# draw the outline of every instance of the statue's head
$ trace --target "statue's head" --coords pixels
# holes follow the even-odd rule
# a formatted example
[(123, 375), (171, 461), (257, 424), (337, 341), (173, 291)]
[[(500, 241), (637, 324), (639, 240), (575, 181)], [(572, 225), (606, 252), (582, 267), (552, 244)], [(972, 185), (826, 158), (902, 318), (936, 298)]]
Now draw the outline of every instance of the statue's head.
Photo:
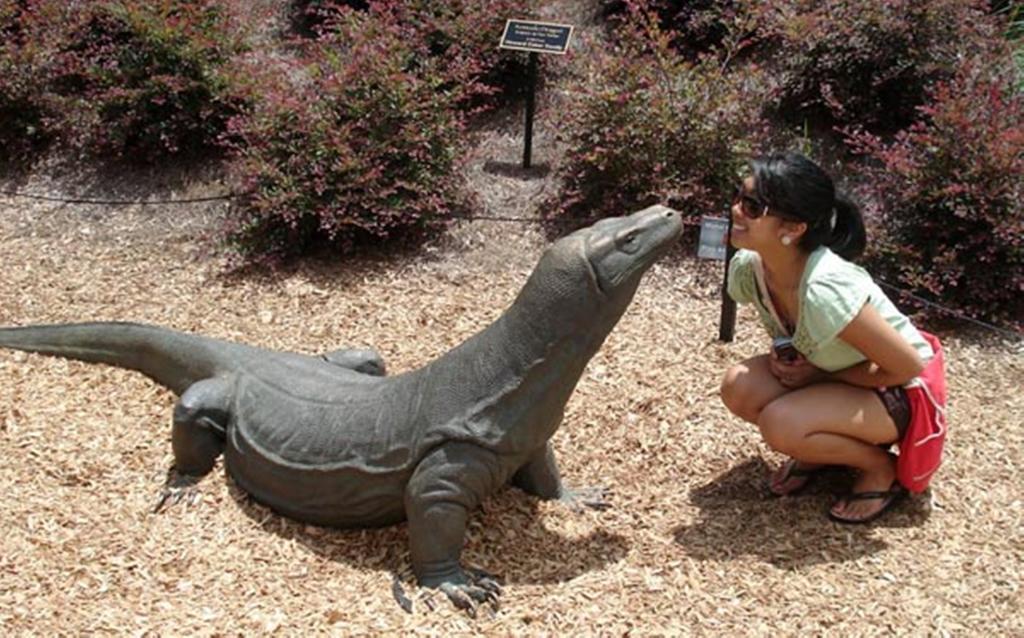
[(680, 216), (676, 211), (660, 205), (655, 205), (628, 216), (602, 219), (591, 226), (580, 230), (565, 239), (582, 238), (584, 257), (593, 270), (593, 281), (599, 292), (610, 299), (632, 295), (642, 276), (651, 265), (666, 252), (682, 233), (682, 224)]
[(551, 320), (575, 323), (574, 319), (590, 320), (596, 312), (616, 322), (630, 301), (644, 273), (681, 236), (682, 224), (679, 212), (657, 204), (628, 216), (603, 219), (556, 241), (545, 253), (534, 273), (531, 292), (547, 295), (547, 311), (554, 314)]

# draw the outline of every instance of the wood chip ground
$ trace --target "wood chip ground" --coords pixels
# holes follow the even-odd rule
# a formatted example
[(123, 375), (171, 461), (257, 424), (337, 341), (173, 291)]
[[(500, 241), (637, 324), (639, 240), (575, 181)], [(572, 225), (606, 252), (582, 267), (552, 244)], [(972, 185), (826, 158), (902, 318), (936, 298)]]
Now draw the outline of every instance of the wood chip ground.
[[(752, 429), (727, 414), (716, 394), (724, 367), (766, 347), (753, 315), (742, 309), (735, 343), (717, 341), (719, 265), (687, 257), (693, 246), (683, 246), (648, 275), (629, 311), (587, 368), (553, 442), (567, 483), (612, 489), (612, 510), (577, 513), (506, 488), (471, 518), (464, 558), (504, 578), (501, 610), (471, 620), (438, 596), (431, 612), (409, 579), (406, 526), (340, 532), (292, 522), (250, 501), (219, 468), (201, 483), (201, 500), (150, 513), (172, 460), (168, 439), (173, 396), (134, 372), (0, 351), (0, 627), (5, 635), (263, 635), (630, 633), (744, 634), (807, 633), (946, 635), (1024, 633), (1021, 586), (1024, 551), (1021, 489), (1024, 454), (1024, 360), (1009, 344), (978, 335), (947, 335), (952, 425), (947, 458), (930, 494), (904, 503), (890, 516), (870, 527), (845, 527), (827, 521), (825, 509), (850, 478), (837, 472), (796, 498), (767, 497), (764, 475), (778, 461)], [(198, 249), (218, 218), (218, 209), (131, 208), (98, 210), (7, 201), (0, 211), (0, 325), (99, 320), (142, 321), (268, 347), (314, 353), (345, 346), (375, 346), (395, 374), (422, 365), (491, 322), (512, 301), (548, 240), (530, 225), (466, 222), (412, 258), (301, 265), (283, 272), (225, 276), (221, 261)], [(487, 213), (507, 212), (534, 197), (544, 181), (486, 174), (480, 160), (471, 179), (490, 182), (484, 197)], [(391, 594), (396, 572), (414, 603), (414, 614), (403, 613)], [(494, 133), (490, 146), (515, 156), (516, 140)], [(56, 191), (53, 184), (30, 180), (24, 187)]]
[[(0, 357), (0, 631), (4, 635), (655, 635), (1024, 635), (1022, 576), (1024, 569), (1024, 359), (1019, 346), (979, 333), (943, 334), (948, 349), (951, 427), (946, 460), (929, 494), (905, 502), (876, 525), (850, 528), (827, 521), (825, 509), (851, 478), (837, 471), (797, 497), (767, 497), (765, 473), (780, 460), (750, 427), (727, 414), (716, 394), (721, 374), (730, 363), (762, 351), (767, 345), (752, 313), (742, 308), (735, 343), (717, 341), (720, 265), (692, 260), (693, 246), (682, 246), (649, 274), (624, 318), (586, 370), (553, 443), (567, 483), (609, 487), (613, 509), (578, 513), (505, 488), (471, 517), (463, 559), (500, 576), (506, 585), (500, 610), (471, 619), (437, 595), (432, 611), (409, 578), (406, 525), (372, 530), (329, 530), (288, 520), (252, 502), (219, 467), (200, 484), (201, 499), (150, 513), (172, 461), (168, 424), (174, 397), (140, 375), (116, 369), (2, 351)], [(226, 276), (221, 258), (202, 249), (222, 211), (218, 206), (102, 208), (4, 200), (0, 206), (0, 325), (101, 320), (136, 320), (269, 347), (314, 353), (347, 346), (374, 346), (395, 374), (420, 366), (485, 326), (510, 304), (548, 240), (533, 225), (464, 222), (421, 252), (394, 260), (366, 258), (339, 264), (309, 263), (279, 272)], [(551, 181), (488, 168), (487, 159), (516, 163), (521, 145), (511, 128), (486, 134), (468, 175), (488, 214), (532, 214)], [(138, 187), (140, 193), (185, 197), (210, 191), (211, 184), (155, 181)], [(83, 183), (38, 175), (15, 184), (24, 190), (70, 196)], [(395, 573), (414, 602), (413, 614), (402, 611), (392, 594)], [(537, 164), (556, 161), (552, 141), (538, 132)], [(135, 187), (107, 179), (102, 194), (123, 194)]]

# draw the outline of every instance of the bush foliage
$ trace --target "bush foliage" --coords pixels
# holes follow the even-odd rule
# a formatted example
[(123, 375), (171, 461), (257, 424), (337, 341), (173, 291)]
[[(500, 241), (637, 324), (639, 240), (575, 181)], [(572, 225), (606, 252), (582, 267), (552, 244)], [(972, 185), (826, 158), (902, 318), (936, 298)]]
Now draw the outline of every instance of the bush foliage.
[(553, 213), (583, 222), (610, 215), (620, 215), (652, 202), (666, 201), (696, 216), (725, 209), (738, 173), (755, 142), (760, 102), (743, 98), (745, 90), (754, 91), (757, 75), (729, 75), (717, 62), (709, 58), (695, 64), (685, 60), (671, 47), (671, 35), (661, 30), (654, 15), (636, 14), (633, 25), (621, 30), (619, 47), (594, 54), (572, 104), (565, 112), (561, 125), (569, 148), (560, 168), (563, 185)]
[(344, 24), (344, 14), (354, 11), (369, 11), (379, 14), (386, 13), (408, 29), (408, 34), (429, 56), (446, 60), (458, 69), (471, 64), (478, 69), (474, 92), (459, 106), (473, 108), (483, 103), (497, 104), (508, 100), (516, 94), (526, 79), (525, 55), (497, 49), (507, 18), (528, 19), (535, 15), (539, 2), (535, 0), (451, 0), (445, 2), (430, 0), (297, 0), (292, 3), (295, 16), (305, 16), (300, 32), (310, 35), (328, 35), (338, 30), (335, 25)]
[(131, 155), (134, 160), (145, 161), (181, 153), (201, 153), (213, 150), (226, 127), (227, 120), (239, 110), (243, 102), (224, 67), (242, 46), (235, 37), (222, 3), (211, 0), (124, 0), (115, 2), (88, 3), (73, 13), (48, 74), (51, 90), (63, 121), (59, 124), (68, 143), (97, 154)]
[(893, 132), (909, 125), (932, 84), (949, 79), (961, 59), (977, 52), (999, 37), (996, 22), (988, 14), (984, 0), (824, 0), (812, 3), (798, 2), (782, 3), (775, 8), (772, 30), (779, 41), (777, 55), (781, 85), (776, 109), (785, 118), (798, 123), (809, 120), (842, 125), (854, 125), (882, 132)]
[(348, 12), (334, 26), (334, 32), (313, 44), (305, 69), (308, 79), (300, 84), (282, 77), (264, 79), (267, 88), (262, 102), (251, 115), (234, 119), (231, 130), (239, 137), (231, 170), (236, 189), (246, 194), (237, 201), (226, 232), (229, 242), (246, 258), (283, 258), (324, 246), (342, 254), (361, 244), (408, 238), (442, 224), (467, 206), (457, 167), (465, 145), (463, 114), (453, 106), (473, 91), (474, 67), (462, 67), (460, 82), (451, 81), (461, 73), (455, 65), (436, 57), (425, 56), (421, 42), (410, 36), (410, 28), (385, 9), (366, 13)]
[(52, 115), (39, 89), (39, 76), (43, 60), (41, 44), (31, 31), (29, 25), (33, 22), (32, 13), (35, 9), (25, 0), (0, 0), (0, 89), (0, 160), (18, 162), (27, 158), (49, 142), (54, 132), (47, 127), (46, 122)]
[(874, 250), (874, 263), (892, 282), (979, 318), (1006, 320), (1024, 328), (1024, 97), (1014, 85), (1014, 70), (987, 58), (962, 64), (955, 77), (934, 87), (931, 102), (920, 109), (920, 119), (890, 142), (863, 133), (853, 136), (853, 145), (876, 162), (864, 170), (876, 200), (877, 241)]
[(296, 32), (305, 37), (313, 37), (319, 34), (330, 21), (334, 20), (345, 6), (355, 10), (365, 10), (369, 8), (370, 0), (291, 0), (290, 10), (292, 26)]
[(15, 141), (7, 146), (23, 157), (53, 138), (96, 157), (124, 156), (145, 164), (167, 156), (214, 151), (230, 117), (243, 106), (242, 90), (233, 79), (228, 62), (243, 48), (223, 3), (212, 0), (112, 0), (68, 3), (55, 0), (3, 0), (0, 10), (0, 24), (5, 36), (0, 52), (0, 115), (4, 122), (4, 136)]
[(765, 3), (752, 0), (603, 0), (601, 7), (603, 15), (610, 17), (613, 25), (629, 24), (636, 12), (648, 13), (657, 19), (659, 29), (667, 35), (671, 47), (688, 58), (695, 59), (701, 55), (716, 51), (736, 52), (745, 49), (756, 43), (764, 31), (765, 21), (761, 15), (765, 10)]

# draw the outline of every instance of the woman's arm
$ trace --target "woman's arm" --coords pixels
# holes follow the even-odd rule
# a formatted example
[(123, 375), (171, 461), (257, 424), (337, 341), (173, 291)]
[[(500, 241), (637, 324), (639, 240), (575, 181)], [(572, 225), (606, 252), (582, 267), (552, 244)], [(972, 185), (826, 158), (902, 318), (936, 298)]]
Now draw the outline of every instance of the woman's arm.
[(861, 310), (839, 334), (839, 338), (862, 353), (868, 360), (860, 364), (829, 374), (830, 378), (854, 385), (871, 388), (885, 386), (903, 385), (919, 375), (924, 369), (924, 364), (917, 352), (878, 312), (870, 303), (865, 303)]

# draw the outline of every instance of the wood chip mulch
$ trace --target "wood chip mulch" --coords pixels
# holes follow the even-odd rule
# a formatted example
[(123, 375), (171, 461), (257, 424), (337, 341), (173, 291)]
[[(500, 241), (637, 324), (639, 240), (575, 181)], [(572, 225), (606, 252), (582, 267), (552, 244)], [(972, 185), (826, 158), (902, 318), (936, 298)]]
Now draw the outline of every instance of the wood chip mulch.
[[(753, 313), (741, 308), (735, 342), (718, 342), (720, 264), (694, 261), (688, 245), (653, 268), (628, 312), (587, 368), (553, 442), (566, 483), (609, 487), (613, 509), (578, 513), (505, 488), (471, 517), (463, 560), (502, 577), (506, 587), (499, 611), (470, 618), (436, 594), (434, 611), (408, 576), (407, 526), (341, 531), (294, 523), (252, 502), (219, 467), (200, 483), (200, 499), (151, 513), (171, 462), (169, 418), (175, 398), (140, 375), (117, 369), (0, 350), (0, 631), (4, 635), (138, 635), (593, 634), (1024, 635), (1021, 582), (1024, 571), (1024, 355), (1018, 346), (983, 334), (946, 334), (952, 425), (946, 461), (928, 494), (907, 501), (872, 527), (848, 527), (829, 522), (824, 511), (851, 478), (837, 471), (795, 498), (770, 498), (764, 476), (781, 459), (766, 448), (755, 430), (727, 414), (716, 393), (726, 366), (766, 348)], [(378, 348), (393, 374), (421, 366), (485, 326), (509, 306), (548, 241), (533, 225), (464, 222), (412, 257), (304, 264), (279, 272), (225, 276), (220, 259), (201, 249), (222, 210), (215, 203), (191, 208), (62, 206), (5, 199), (0, 206), (0, 325), (103, 320), (137, 320), (273, 348), (315, 353), (352, 345)], [(530, 203), (543, 199), (549, 178), (495, 169), (480, 156), (469, 168), (469, 182), (481, 194), (485, 214), (536, 214)], [(514, 136), (493, 131), (481, 146), (514, 162), (520, 145)], [(72, 187), (38, 178), (17, 185), (25, 190), (69, 195)], [(413, 614), (403, 612), (393, 597), (395, 575), (413, 603)], [(202, 184), (164, 193), (182, 198), (211, 190)], [(537, 143), (539, 165), (551, 147), (540, 132)]]
[[(338, 531), (288, 521), (248, 499), (219, 468), (200, 483), (201, 500), (150, 513), (172, 460), (168, 440), (173, 395), (130, 371), (0, 351), (0, 629), (5, 634), (257, 635), (372, 634), (694, 633), (724, 635), (784, 633), (1022, 635), (1024, 411), (1022, 354), (997, 340), (947, 334), (952, 422), (947, 460), (929, 495), (908, 501), (876, 525), (860, 528), (832, 524), (823, 515), (832, 495), (850, 481), (841, 473), (818, 482), (802, 496), (775, 500), (765, 494), (764, 475), (778, 459), (752, 429), (727, 414), (715, 392), (724, 367), (766, 345), (752, 314), (741, 310), (736, 342), (717, 342), (719, 266), (677, 254), (654, 267), (626, 315), (585, 372), (554, 442), (566, 482), (611, 488), (613, 509), (578, 513), (506, 488), (471, 518), (464, 560), (501, 576), (506, 584), (500, 610), (471, 619), (437, 595), (433, 612), (408, 577), (407, 527)], [(186, 218), (180, 210), (58, 208), (51, 204), (7, 201), (0, 211), (0, 325), (116, 319), (142, 321), (265, 346), (313, 353), (344, 346), (374, 346), (395, 373), (422, 365), (489, 323), (512, 301), (547, 241), (533, 227), (469, 221), (411, 259), (304, 265), (283, 272), (225, 276), (220, 263), (195, 248), (218, 215), (214, 204)], [(512, 176), (486, 176), (478, 165), (476, 178), (495, 180), (485, 205), (506, 210), (502, 198), (530, 197), (539, 184)], [(403, 612), (391, 594), (396, 573), (414, 604), (412, 615)]]

